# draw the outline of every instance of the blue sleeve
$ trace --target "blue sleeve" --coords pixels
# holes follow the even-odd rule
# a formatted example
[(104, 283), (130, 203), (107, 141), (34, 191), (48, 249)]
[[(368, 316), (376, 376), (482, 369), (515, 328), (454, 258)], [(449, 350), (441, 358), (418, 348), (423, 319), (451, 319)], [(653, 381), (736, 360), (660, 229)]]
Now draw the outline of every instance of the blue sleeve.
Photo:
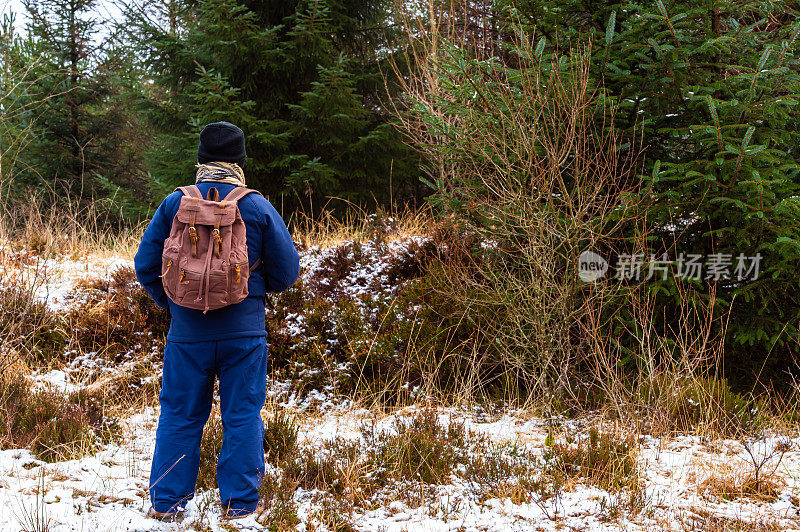
[(168, 305), (168, 300), (160, 278), (164, 243), (168, 237), (171, 230), (172, 221), (176, 207), (182, 193), (175, 192), (164, 200), (155, 213), (144, 233), (134, 259), (135, 272), (138, 280), (145, 290), (159, 307), (166, 309)]
[(262, 239), (262, 248), (261, 255), (263, 263), (262, 271), (264, 276), (267, 292), (280, 292), (286, 290), (297, 280), (299, 273), (299, 256), (287, 227), (282, 218), (269, 201), (264, 200), (261, 208), (264, 218), (264, 233)]

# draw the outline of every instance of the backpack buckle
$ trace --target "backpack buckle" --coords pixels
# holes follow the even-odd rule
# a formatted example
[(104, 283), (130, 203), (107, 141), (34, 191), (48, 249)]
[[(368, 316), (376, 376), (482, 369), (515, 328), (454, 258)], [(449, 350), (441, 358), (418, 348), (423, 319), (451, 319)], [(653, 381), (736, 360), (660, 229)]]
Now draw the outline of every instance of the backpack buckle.
[(197, 255), (197, 244), (199, 240), (198, 235), (194, 226), (190, 226), (188, 229), (191, 242), (193, 246), (193, 256), (196, 257)]
[(214, 228), (212, 232), (213, 239), (214, 239), (217, 245), (215, 246), (214, 251), (215, 255), (220, 258), (222, 251), (223, 246), (223, 242), (218, 228)]

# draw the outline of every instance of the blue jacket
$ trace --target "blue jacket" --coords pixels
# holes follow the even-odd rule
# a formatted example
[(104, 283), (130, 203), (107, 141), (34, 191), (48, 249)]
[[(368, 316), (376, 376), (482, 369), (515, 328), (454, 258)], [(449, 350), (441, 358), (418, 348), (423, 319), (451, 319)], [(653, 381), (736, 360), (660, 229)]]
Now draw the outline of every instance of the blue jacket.
[[(137, 278), (147, 292), (159, 306), (170, 310), (171, 322), (167, 339), (176, 342), (191, 342), (221, 340), (231, 338), (265, 335), (265, 292), (279, 292), (285, 290), (295, 282), (299, 273), (299, 257), (285, 223), (272, 205), (261, 195), (252, 193), (239, 200), (238, 207), (246, 228), (248, 254), (251, 265), (260, 257), (263, 265), (251, 272), (248, 282), (249, 296), (239, 303), (219, 309), (208, 311), (204, 316), (203, 311), (181, 307), (167, 297), (160, 278), (164, 243), (169, 235), (173, 219), (178, 209), (182, 192), (176, 190), (162, 202), (145, 231), (134, 260)], [(215, 186), (223, 199), (233, 189), (234, 185), (214, 183), (201, 183), (197, 185), (205, 197), (210, 187)]]

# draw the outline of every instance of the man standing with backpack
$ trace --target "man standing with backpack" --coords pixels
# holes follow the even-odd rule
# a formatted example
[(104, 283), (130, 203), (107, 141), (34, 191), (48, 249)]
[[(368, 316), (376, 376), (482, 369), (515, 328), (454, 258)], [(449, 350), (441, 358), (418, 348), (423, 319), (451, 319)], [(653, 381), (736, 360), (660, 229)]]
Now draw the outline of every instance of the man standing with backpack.
[(223, 425), (223, 444), (217, 466), (217, 477), (225, 518), (239, 518), (255, 511), (258, 504), (258, 488), (265, 469), (262, 441), (264, 428), (260, 413), (266, 398), (267, 348), (265, 326), (265, 293), (286, 290), (299, 276), (299, 257), (285, 223), (272, 205), (256, 191), (245, 188), (245, 177), (241, 168), (246, 156), (243, 131), (226, 121), (207, 125), (200, 134), (196, 184), (178, 188), (162, 202), (145, 232), (135, 258), (136, 277), (157, 304), (170, 311), (171, 321), (165, 349), (159, 419), (150, 479), (151, 517), (169, 521), (182, 519), (185, 503), (193, 497), (199, 468), (201, 436), (212, 406), (215, 376), (219, 379), (220, 406)]

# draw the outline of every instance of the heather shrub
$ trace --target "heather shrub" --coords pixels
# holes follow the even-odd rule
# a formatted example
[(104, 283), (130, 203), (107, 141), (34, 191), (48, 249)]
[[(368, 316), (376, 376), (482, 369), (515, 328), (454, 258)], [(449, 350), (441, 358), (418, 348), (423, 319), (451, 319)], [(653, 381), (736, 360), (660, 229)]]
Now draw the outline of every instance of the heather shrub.
[(297, 418), (283, 410), (279, 410), (270, 418), (266, 421), (263, 443), (264, 450), (267, 461), (277, 465), (292, 457), (296, 453), (299, 431)]
[(550, 435), (544, 455), (545, 473), (556, 487), (563, 486), (569, 478), (578, 478), (608, 491), (624, 489), (634, 490), (638, 488), (640, 475), (635, 455), (635, 438), (631, 436), (624, 436), (591, 428), (588, 433), (579, 437), (568, 434), (564, 441), (556, 441)]
[(0, 420), (4, 431), (0, 439), (0, 448), (29, 448), (42, 460), (51, 462), (76, 458), (95, 451), (98, 444), (108, 441), (119, 432), (116, 421), (108, 416), (103, 403), (79, 393), (67, 396), (48, 389), (32, 391), (29, 383), (21, 374), (11, 378), (0, 379)]
[(32, 289), (28, 288), (21, 282), (12, 283), (0, 288), (0, 348), (0, 352), (7, 352), (12, 349), (20, 353), (27, 362), (35, 365), (46, 364), (52, 359), (59, 356), (63, 353), (68, 337), (66, 325), (62, 317), (53, 312), (43, 303), (37, 300)]
[(425, 272), (427, 257), (437, 245), (426, 236), (397, 235), (391, 240), (383, 230), (375, 230), (366, 241), (348, 240), (326, 248), (312, 247), (304, 252), (300, 279), (285, 293), (271, 297), (267, 312), (267, 325), (270, 332), (270, 367), (278, 376), (292, 382), (294, 389), (301, 392), (314, 389), (337, 394), (351, 394), (357, 391), (368, 395), (398, 398), (397, 391), (404, 383), (422, 380), (414, 365), (412, 352), (425, 309), (415, 299), (417, 294), (411, 288)]
[(80, 304), (74, 306), (69, 312), (68, 321), (74, 333), (74, 341), (84, 350), (102, 350), (109, 353), (122, 355), (128, 353), (131, 345), (143, 350), (149, 348), (151, 344), (165, 337), (169, 326), (169, 319), (167, 313), (155, 304), (136, 280), (135, 273), (131, 267), (123, 267), (114, 271), (109, 278), (98, 279), (85, 282), (79, 289), (83, 292)]
[(447, 484), (456, 464), (465, 464), (468, 460), (467, 452), (474, 437), (465, 428), (463, 424), (451, 421), (447, 424), (441, 424), (436, 409), (425, 409), (408, 419), (397, 419), (391, 431), (376, 430), (374, 426), (367, 425), (362, 430), (362, 437), (372, 451), (369, 460), (379, 482), (389, 478), (397, 480), (409, 479), (431, 484)]
[(270, 530), (293, 530), (300, 522), (297, 513), (297, 505), (292, 498), (297, 487), (297, 483), (290, 479), (288, 475), (280, 475), (268, 471), (259, 485), (259, 497), (264, 510), (257, 518), (258, 522), (265, 526)]
[[(62, 357), (70, 369), (81, 374), (80, 381), (86, 384), (108, 378), (102, 390), (98, 387), (90, 389), (93, 394), (115, 393), (118, 401), (124, 396), (135, 398), (145, 397), (149, 403), (154, 401), (159, 389), (159, 382), (155, 376), (163, 353), (163, 347), (169, 324), (168, 313), (156, 306), (136, 280), (133, 269), (126, 267), (115, 270), (109, 278), (88, 280), (78, 286), (75, 301), (66, 313), (65, 320), (70, 332), (67, 348)], [(84, 368), (80, 361), (86, 357), (89, 352), (94, 363)], [(114, 371), (121, 368), (125, 371)]]
[(543, 497), (552, 493), (551, 487), (542, 474), (542, 468), (533, 451), (522, 446), (515, 442), (501, 443), (482, 446), (481, 452), (473, 454), (468, 461), (463, 476), (477, 486), (476, 490), (481, 500), (496, 498), (508, 498), (515, 504), (530, 503), (534, 497)]

